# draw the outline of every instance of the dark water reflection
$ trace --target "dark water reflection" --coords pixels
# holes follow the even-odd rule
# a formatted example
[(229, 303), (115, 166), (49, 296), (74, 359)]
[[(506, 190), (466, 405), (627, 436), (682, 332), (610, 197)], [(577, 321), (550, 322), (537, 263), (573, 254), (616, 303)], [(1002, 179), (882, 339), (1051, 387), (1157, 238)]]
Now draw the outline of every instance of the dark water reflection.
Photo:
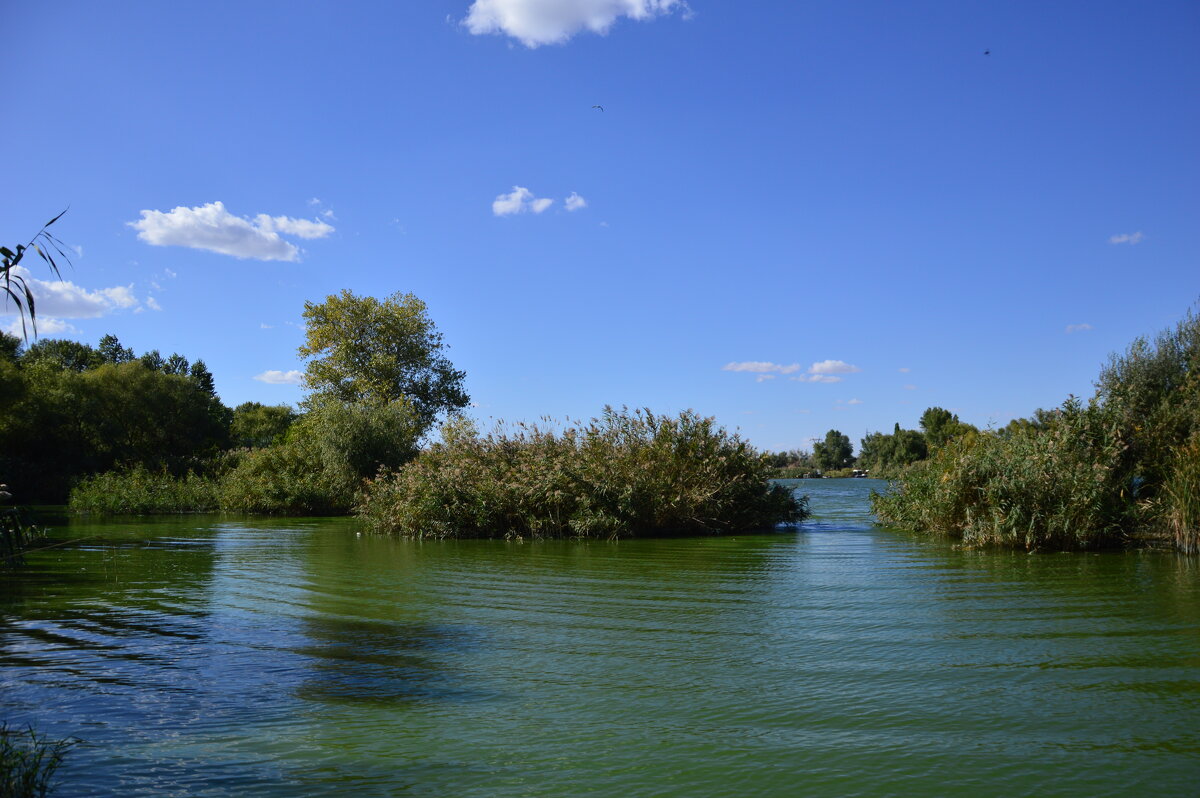
[(1054, 555), (969, 551), (876, 529), (865, 512), (869, 480), (802, 482), (818, 515), (797, 533), (621, 543), (410, 542), (371, 537), (346, 520), (234, 520), (216, 517), (92, 524), (74, 521), (54, 532), (63, 545), (29, 556), (29, 567), (0, 581), (0, 717), (88, 741), (64, 766), (61, 795), (941, 795), (1193, 795), (1200, 780), (1200, 578), (1196, 561), (1155, 552)]

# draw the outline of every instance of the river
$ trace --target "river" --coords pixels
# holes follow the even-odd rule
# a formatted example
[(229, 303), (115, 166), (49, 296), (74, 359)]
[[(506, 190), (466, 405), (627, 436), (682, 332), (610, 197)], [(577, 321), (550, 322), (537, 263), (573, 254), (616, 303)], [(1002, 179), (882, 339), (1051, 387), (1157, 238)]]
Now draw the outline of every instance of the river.
[(58, 796), (119, 795), (590, 796), (1195, 795), (1200, 786), (1200, 561), (1162, 551), (1050, 554), (966, 550), (877, 528), (866, 507), (872, 479), (794, 482), (811, 497), (814, 517), (796, 531), (731, 537), (611, 542), (407, 541), (371, 536), (346, 519), (254, 519), (200, 516), (114, 521), (58, 519), (48, 549), (29, 554), (26, 568), (0, 575), (0, 720), (82, 740), (60, 769)]

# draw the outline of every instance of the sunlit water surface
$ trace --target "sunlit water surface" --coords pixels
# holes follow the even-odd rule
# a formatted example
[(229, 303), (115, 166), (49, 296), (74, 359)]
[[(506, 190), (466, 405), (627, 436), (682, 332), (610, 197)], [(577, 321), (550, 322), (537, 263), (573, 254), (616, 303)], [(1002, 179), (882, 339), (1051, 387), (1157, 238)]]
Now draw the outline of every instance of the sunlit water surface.
[(805, 795), (1200, 795), (1200, 568), (1196, 561), (1163, 552), (1040, 554), (964, 550), (876, 528), (868, 515), (869, 479), (794, 482), (811, 497), (815, 517), (795, 531), (769, 535), (619, 542), (413, 542), (370, 536), (349, 520), (195, 517), (99, 523), (73, 520), (53, 529), (53, 548), (31, 554), (27, 568), (0, 578), (0, 720), (84, 740), (62, 768), (58, 795), (786, 796)]

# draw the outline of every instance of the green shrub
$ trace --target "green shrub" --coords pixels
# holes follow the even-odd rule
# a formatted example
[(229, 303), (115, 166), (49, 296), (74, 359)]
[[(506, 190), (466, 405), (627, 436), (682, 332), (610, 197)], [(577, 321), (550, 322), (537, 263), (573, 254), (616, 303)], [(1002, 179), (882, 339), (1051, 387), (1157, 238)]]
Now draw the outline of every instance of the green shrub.
[(104, 514), (159, 514), (215, 511), (219, 505), (217, 480), (190, 472), (179, 478), (163, 471), (153, 472), (139, 464), (131, 469), (106, 472), (82, 479), (70, 492), (68, 506), (73, 512)]
[(396, 468), (415, 456), (424, 425), (407, 403), (400, 401), (378, 403), (324, 400), (292, 425), (281, 444), (243, 453), (238, 463), (221, 479), (221, 508), (233, 511), (292, 515), (345, 514), (353, 507), (365, 479), (384, 469)]
[(1086, 406), (1073, 399), (1065, 403), (1057, 419), (1044, 431), (1023, 431), (1008, 436), (986, 433), (948, 442), (931, 459), (911, 465), (887, 495), (873, 494), (873, 509), (880, 521), (888, 525), (960, 538), (966, 544), (1000, 544), (1028, 548), (1091, 548), (1121, 542), (1130, 506), (1123, 495), (1127, 477), (1120, 466), (1126, 446), (1113, 419), (1096, 403)]
[(66, 754), (76, 741), (70, 739), (53, 741), (37, 734), (31, 729), (21, 732), (10, 730), (6, 724), (0, 724), (0, 796), (7, 798), (29, 798), (45, 796), (50, 792), (52, 779)]
[(1176, 547), (1181, 551), (1191, 554), (1200, 553), (1200, 435), (1195, 435), (1189, 443), (1177, 449), (1164, 488), (1162, 499), (1162, 519), (1172, 534)]
[(358, 513), (377, 530), (417, 537), (617, 537), (639, 535), (719, 533), (771, 528), (779, 523), (797, 521), (807, 516), (807, 500), (778, 485), (767, 483), (773, 468), (746, 443), (689, 410), (675, 418), (606, 408), (602, 418), (558, 432), (520, 424), (514, 432), (499, 430), (481, 438), (467, 422), (452, 423), (443, 428), (443, 440), (397, 472), (371, 481)]

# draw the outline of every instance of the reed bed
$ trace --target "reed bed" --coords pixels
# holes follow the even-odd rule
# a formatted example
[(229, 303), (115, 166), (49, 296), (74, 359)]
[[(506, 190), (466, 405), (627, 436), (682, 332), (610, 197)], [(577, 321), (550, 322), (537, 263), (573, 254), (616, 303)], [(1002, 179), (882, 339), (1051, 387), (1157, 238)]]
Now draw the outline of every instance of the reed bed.
[(4, 798), (41, 798), (51, 791), (53, 777), (67, 753), (78, 742), (72, 739), (53, 740), (38, 734), (31, 728), (19, 731), (10, 729), (6, 723), (0, 723), (0, 795)]
[(164, 471), (153, 472), (140, 465), (128, 470), (105, 472), (81, 480), (70, 492), (69, 507), (74, 512), (114, 515), (162, 514), (216, 511), (220, 504), (219, 483), (214, 479), (190, 472), (183, 476), (174, 476)]
[(606, 409), (602, 417), (558, 431), (531, 424), (480, 436), (468, 423), (451, 424), (444, 432), (444, 439), (399, 470), (370, 481), (357, 513), (377, 531), (414, 537), (579, 538), (713, 534), (770, 528), (807, 517), (807, 500), (768, 480), (773, 469), (745, 442), (691, 411), (670, 418), (649, 412)]

